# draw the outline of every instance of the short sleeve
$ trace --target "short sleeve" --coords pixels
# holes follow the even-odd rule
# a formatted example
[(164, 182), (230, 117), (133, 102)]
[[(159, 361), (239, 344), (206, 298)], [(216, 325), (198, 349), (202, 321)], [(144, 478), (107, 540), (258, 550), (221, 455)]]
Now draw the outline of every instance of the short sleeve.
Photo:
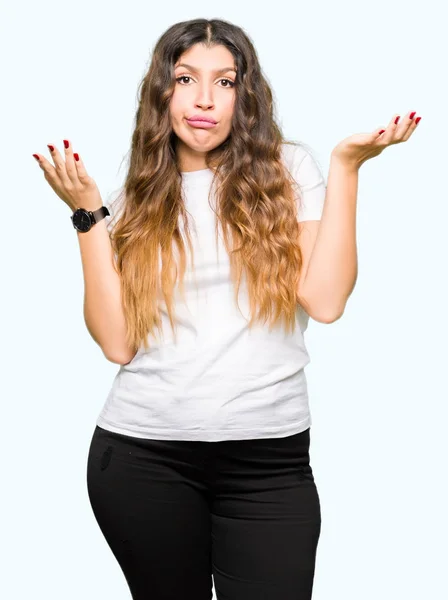
[(307, 150), (299, 145), (292, 145), (286, 150), (290, 171), (298, 187), (298, 221), (315, 220), (320, 220), (322, 215), (327, 187), (325, 179), (321, 169), (309, 150)]
[[(115, 225), (117, 221), (121, 215), (123, 208), (123, 198), (115, 197), (111, 195), (102, 203), (107, 207), (109, 211), (110, 215), (105, 217), (106, 223), (106, 228), (110, 236)], [(114, 252), (114, 257), (116, 263), (117, 261), (117, 253)]]
[(109, 211), (110, 215), (106, 217), (106, 227), (110, 235), (114, 225), (121, 215), (123, 208), (123, 199), (112, 194), (102, 203), (107, 207)]

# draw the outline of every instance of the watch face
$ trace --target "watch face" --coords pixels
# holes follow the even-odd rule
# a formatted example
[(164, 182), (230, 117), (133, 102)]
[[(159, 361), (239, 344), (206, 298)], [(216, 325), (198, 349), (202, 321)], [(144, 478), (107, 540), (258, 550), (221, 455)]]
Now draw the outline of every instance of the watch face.
[(72, 218), (73, 224), (76, 229), (82, 232), (88, 232), (92, 225), (92, 220), (88, 212), (84, 209), (80, 208), (73, 213)]

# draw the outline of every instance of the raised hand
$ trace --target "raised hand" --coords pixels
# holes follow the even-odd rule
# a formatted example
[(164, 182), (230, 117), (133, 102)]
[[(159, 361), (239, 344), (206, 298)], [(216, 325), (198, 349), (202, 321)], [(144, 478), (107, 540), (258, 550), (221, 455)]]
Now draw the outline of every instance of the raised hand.
[(414, 111), (406, 114), (400, 122), (400, 116), (394, 115), (386, 129), (377, 129), (370, 133), (363, 133), (355, 134), (341, 141), (332, 151), (332, 157), (357, 170), (364, 162), (379, 155), (386, 147), (404, 142), (408, 140), (415, 130), (421, 118), (414, 119), (416, 113)]
[(64, 157), (53, 144), (48, 146), (54, 165), (41, 155), (33, 154), (44, 173), (44, 177), (57, 195), (74, 211), (79, 208), (83, 208), (90, 211), (100, 208), (104, 204), (97, 186), (93, 178), (88, 175), (83, 162), (77, 153), (73, 153), (71, 146), (68, 140), (64, 140)]

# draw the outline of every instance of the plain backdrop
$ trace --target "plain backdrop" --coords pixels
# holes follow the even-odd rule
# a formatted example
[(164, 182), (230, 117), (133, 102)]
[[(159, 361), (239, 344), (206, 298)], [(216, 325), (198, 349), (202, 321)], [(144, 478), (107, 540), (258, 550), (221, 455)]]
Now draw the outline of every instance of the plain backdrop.
[(244, 28), (255, 44), (265, 74), (274, 91), (277, 114), (285, 135), (310, 145), (327, 178), (331, 150), (344, 137), (387, 125), (394, 114), (414, 110), (423, 118), (409, 141), (389, 148), (362, 166), (359, 178), (357, 225), (359, 277), (342, 319), (328, 325), (310, 321), (305, 340), (312, 360), (307, 371), (312, 419), (310, 456), (322, 508), (322, 527), (317, 556), (313, 600), (448, 599), (447, 578), (447, 430), (448, 426), (447, 275), (448, 243), (447, 144), (446, 29), (440, 1), (412, 4), (402, 1), (363, 3), (349, 1), (214, 3), (197, 0), (193, 9), (183, 2), (16, 2), (2, 3), (0, 37), (2, 62), (1, 129), (2, 208), (1, 381), (1, 560), (0, 597), (7, 599), (85, 600), (131, 598), (125, 578), (100, 531), (90, 506), (86, 486), (87, 457), (95, 422), (119, 366), (107, 361), (87, 331), (83, 318), (83, 274), (77, 235), (70, 221), (71, 211), (49, 187), (31, 153), (48, 154), (47, 142), (63, 149), (62, 139), (69, 138), (107, 200), (122, 184), (135, 114), (137, 86), (148, 68), (155, 40), (173, 23), (197, 17), (224, 18)]

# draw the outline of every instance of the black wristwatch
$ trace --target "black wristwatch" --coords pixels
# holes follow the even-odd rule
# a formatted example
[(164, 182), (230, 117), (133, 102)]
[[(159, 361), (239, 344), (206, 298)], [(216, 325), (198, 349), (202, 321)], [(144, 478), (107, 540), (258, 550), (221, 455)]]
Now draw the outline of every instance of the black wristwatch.
[(103, 206), (98, 209), (93, 211), (89, 211), (83, 208), (79, 208), (75, 210), (71, 216), (72, 223), (74, 227), (77, 231), (83, 232), (87, 232), (91, 229), (93, 225), (97, 223), (105, 217), (110, 216), (110, 212), (106, 206)]

